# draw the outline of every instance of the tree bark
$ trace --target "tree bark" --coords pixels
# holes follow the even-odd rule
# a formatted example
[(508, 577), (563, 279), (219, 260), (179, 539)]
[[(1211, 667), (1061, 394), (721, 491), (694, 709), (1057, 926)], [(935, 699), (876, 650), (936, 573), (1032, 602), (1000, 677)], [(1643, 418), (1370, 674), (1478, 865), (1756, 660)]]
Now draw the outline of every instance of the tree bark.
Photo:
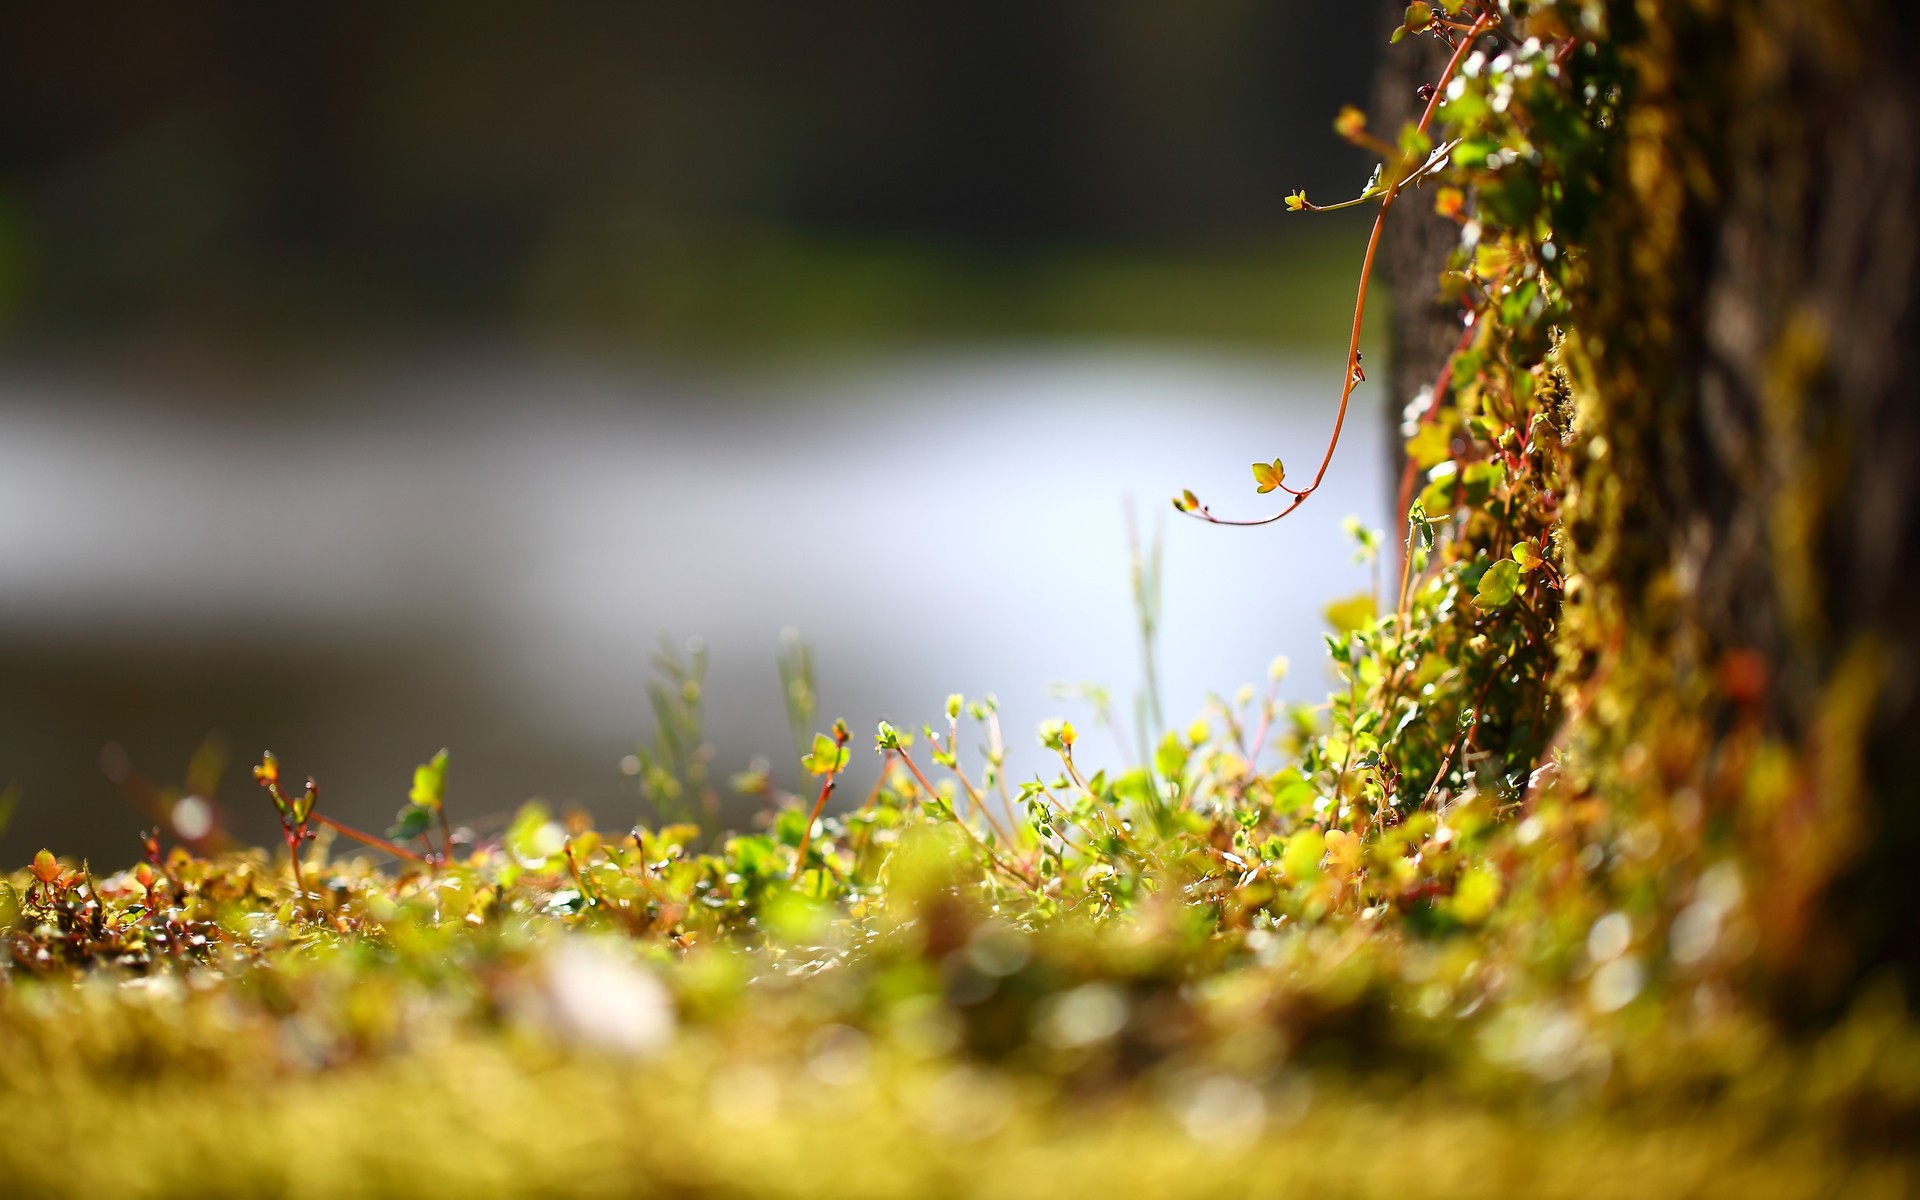
[[(1457, 227), (1434, 212), (1430, 190), (1410, 190), (1395, 207), (1383, 233), (1377, 273), (1393, 303), (1386, 324), (1387, 364), (1376, 377), (1383, 380), (1390, 481), (1399, 479), (1404, 447), (1402, 424), (1404, 411), (1423, 386), (1431, 386), (1460, 336), (1460, 304), (1443, 299), (1436, 284), (1450, 252), (1460, 241)], [(1418, 90), (1437, 79), (1449, 57), (1446, 47), (1431, 37), (1407, 39), (1386, 52), (1376, 69), (1369, 123), (1390, 142), (1403, 126), (1417, 121), (1426, 102)], [(1381, 43), (1405, 20), (1405, 0), (1380, 0), (1378, 37)]]
[[(1628, 69), (1600, 227), (1587, 240), (1567, 359), (1579, 393), (1584, 457), (1570, 528), (1585, 581), (1590, 663), (1610, 654), (1612, 703), (1596, 705), (1597, 747), (1647, 767), (1618, 790), (1706, 801), (1706, 842), (1739, 852), (1760, 914), (1763, 974), (1789, 1011), (1828, 1013), (1880, 967), (1893, 966), (1920, 993), (1920, 585), (1920, 95), (1914, 6), (1883, 0), (1678, 0), (1657, 4), (1610, 0), (1608, 45)], [(1700, 733), (1689, 754), (1674, 746), (1680, 728)]]

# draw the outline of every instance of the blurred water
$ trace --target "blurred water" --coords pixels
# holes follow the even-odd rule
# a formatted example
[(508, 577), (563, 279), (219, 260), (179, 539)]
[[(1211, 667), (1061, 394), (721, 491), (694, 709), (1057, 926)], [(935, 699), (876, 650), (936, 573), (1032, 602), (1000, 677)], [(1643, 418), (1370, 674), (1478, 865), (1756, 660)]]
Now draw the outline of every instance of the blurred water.
[[(1326, 443), (1336, 373), (1325, 363), (1094, 350), (926, 356), (756, 380), (693, 381), (494, 360), (397, 366), (315, 384), (301, 404), (159, 405), (127, 388), (22, 372), (0, 377), (0, 778), (19, 785), (24, 803), (0, 850), (10, 862), (42, 841), (116, 861), (127, 858), (138, 821), (99, 772), (101, 745), (122, 743), (142, 772), (173, 781), (203, 735), (221, 730), (242, 759), (272, 747), (295, 775), (317, 774), (330, 809), (382, 824), (403, 799), (412, 764), (449, 745), (456, 813), (501, 813), (531, 795), (582, 803), (609, 824), (638, 817), (636, 792), (617, 764), (653, 728), (643, 692), (657, 635), (702, 635), (713, 653), (707, 703), (722, 778), (764, 751), (795, 781), (773, 659), (782, 627), (795, 626), (818, 647), (823, 716), (844, 715), (862, 737), (882, 715), (909, 727), (937, 717), (947, 692), (997, 692), (1020, 766), (1040, 765), (1030, 730), (1043, 716), (1087, 714), (1047, 692), (1054, 681), (1102, 681), (1125, 704), (1141, 676), (1127, 575), (1126, 498), (1137, 497), (1146, 531), (1166, 512), (1162, 679), (1169, 718), (1188, 717), (1214, 692), (1260, 678), (1274, 653), (1292, 655), (1291, 695), (1322, 695), (1321, 606), (1369, 584), (1339, 529), (1348, 513), (1383, 525), (1386, 492), (1377, 399), (1361, 395), (1326, 487), (1293, 519), (1252, 532), (1210, 528), (1174, 516), (1165, 497), (1190, 485), (1224, 512), (1256, 510), (1245, 463), (1279, 454), (1304, 473)], [(268, 828), (239, 763), (222, 794), (248, 833)], [(1087, 736), (1088, 757), (1112, 755), (1110, 739)]]

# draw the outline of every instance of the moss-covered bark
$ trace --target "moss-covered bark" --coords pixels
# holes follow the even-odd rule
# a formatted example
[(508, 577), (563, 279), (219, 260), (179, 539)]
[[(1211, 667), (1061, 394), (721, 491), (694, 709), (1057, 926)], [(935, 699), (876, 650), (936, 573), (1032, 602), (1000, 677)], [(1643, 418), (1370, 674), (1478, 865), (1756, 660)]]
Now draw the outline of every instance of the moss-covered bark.
[(1565, 361), (1580, 403), (1579, 480), (1567, 508), (1580, 578), (1569, 590), (1569, 677), (1594, 695), (1583, 753), (1595, 787), (1621, 804), (1680, 804), (1706, 850), (1740, 853), (1761, 891), (1763, 976), (1783, 1004), (1802, 1013), (1827, 1010), (1883, 962), (1920, 979), (1920, 797), (1911, 772), (1920, 744), (1919, 640), (1913, 615), (1920, 592), (1920, 410), (1916, 282), (1920, 280), (1920, 89), (1914, 68), (1917, 18), (1911, 5), (1861, 0), (1808, 5), (1787, 0), (1616, 0), (1604, 9), (1624, 84), (1597, 225), (1584, 237)]

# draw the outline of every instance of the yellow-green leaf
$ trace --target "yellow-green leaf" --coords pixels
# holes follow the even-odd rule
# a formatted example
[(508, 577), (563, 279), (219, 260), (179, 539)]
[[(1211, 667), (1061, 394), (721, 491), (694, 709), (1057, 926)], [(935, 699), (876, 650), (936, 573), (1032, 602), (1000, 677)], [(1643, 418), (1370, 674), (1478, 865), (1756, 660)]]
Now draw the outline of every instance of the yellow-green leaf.
[(1377, 606), (1373, 596), (1368, 593), (1361, 593), (1331, 603), (1325, 607), (1324, 614), (1330, 626), (1338, 633), (1348, 634), (1371, 627), (1377, 615)]
[(422, 808), (436, 810), (441, 807), (449, 755), (447, 750), (442, 749), (427, 763), (416, 767), (409, 799), (411, 803)]
[(825, 734), (815, 734), (811, 752), (802, 758), (802, 766), (813, 775), (828, 775), (836, 773), (846, 766), (849, 756), (847, 748)]
[(1298, 882), (1318, 877), (1320, 863), (1326, 852), (1325, 836), (1318, 829), (1310, 827), (1297, 832), (1287, 839), (1281, 858), (1281, 864), (1287, 879)]
[(1481, 576), (1474, 602), (1475, 606), (1484, 611), (1493, 611), (1510, 604), (1520, 590), (1522, 581), (1519, 565), (1511, 559), (1503, 559), (1494, 564)]

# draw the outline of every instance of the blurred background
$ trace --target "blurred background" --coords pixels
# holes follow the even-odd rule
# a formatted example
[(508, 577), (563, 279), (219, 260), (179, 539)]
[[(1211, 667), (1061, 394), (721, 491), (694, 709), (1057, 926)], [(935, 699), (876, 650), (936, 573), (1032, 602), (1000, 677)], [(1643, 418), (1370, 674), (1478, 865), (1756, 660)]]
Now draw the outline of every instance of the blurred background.
[[(218, 745), (233, 752), (219, 796), (246, 837), (274, 828), (244, 769), (268, 747), (338, 815), (384, 828), (418, 763), (447, 745), (455, 816), (505, 813), (529, 796), (582, 805), (616, 828), (643, 815), (623, 759), (654, 736), (646, 692), (658, 639), (703, 638), (712, 662), (704, 697), (720, 780), (765, 752), (788, 787), (797, 784), (775, 661), (788, 627), (815, 646), (822, 717), (918, 726), (954, 691), (998, 693), (1018, 767), (1039, 766), (1032, 725), (1053, 714), (1093, 723), (1050, 684), (1105, 684), (1126, 713), (1141, 676), (1129, 578), (1127, 504), (1148, 546), (1165, 523), (1160, 691), (1173, 720), (1293, 656), (1289, 695), (1322, 695), (1321, 607), (1370, 583), (1340, 529), (1345, 516), (1386, 523), (1385, 399), (1363, 391), (1327, 488), (1293, 520), (1254, 532), (1159, 520), (1183, 485), (1234, 512), (1256, 509), (1245, 463), (1278, 455), (1304, 470), (1328, 435), (1366, 216), (1285, 217), (1284, 194), (1350, 195), (1373, 165), (1330, 133), (1339, 106), (1364, 102), (1384, 25), (1368, 5), (1258, 0), (993, 0), (960, 8), (851, 0), (265, 6), (237, 3), (55, 5), (16, 15), (0, 45), (0, 780), (19, 800), (0, 855), (15, 862), (41, 845), (117, 863), (135, 854), (140, 781), (211, 791)], [(1089, 730), (1091, 757), (1119, 753)]]

